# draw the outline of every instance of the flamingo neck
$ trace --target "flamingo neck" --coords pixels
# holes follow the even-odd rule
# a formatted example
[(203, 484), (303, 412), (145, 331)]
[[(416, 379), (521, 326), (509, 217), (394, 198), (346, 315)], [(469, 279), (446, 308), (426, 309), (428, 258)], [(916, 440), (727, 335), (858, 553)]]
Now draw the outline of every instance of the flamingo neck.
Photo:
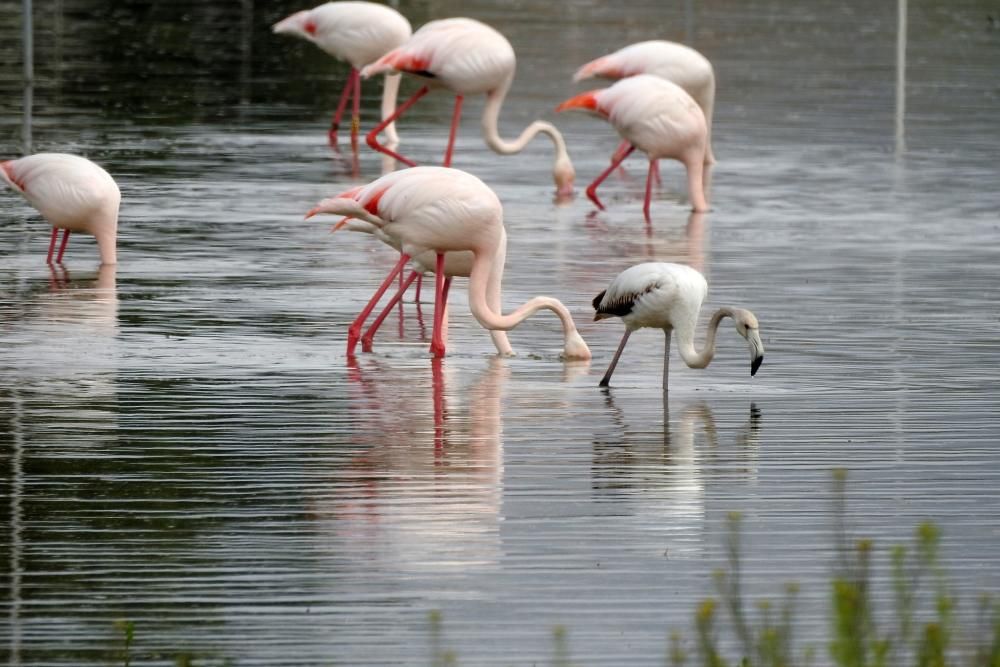
[(102, 265), (113, 265), (117, 263), (116, 249), (117, 243), (117, 210), (114, 219), (109, 223), (95, 225), (92, 231), (98, 245), (99, 253)]
[[(390, 116), (395, 112), (398, 93), (401, 77), (401, 73), (386, 73), (384, 80), (384, 85), (381, 106), (381, 118), (384, 120)], [(394, 122), (388, 124), (384, 130), (388, 147), (393, 148), (399, 144), (399, 137), (396, 131)]]
[(550, 310), (558, 316), (562, 324), (564, 340), (564, 355), (569, 358), (590, 358), (589, 350), (580, 337), (568, 309), (558, 300), (548, 297), (534, 297), (508, 315), (501, 314), (499, 306), (502, 269), (495, 266), (498, 256), (503, 262), (503, 255), (497, 252), (492, 255), (476, 250), (469, 280), (469, 303), (472, 314), (483, 327), (490, 330), (510, 331), (539, 310), (545, 309)]
[(502, 85), (488, 93), (481, 121), (483, 135), (488, 146), (497, 153), (505, 155), (519, 153), (539, 133), (547, 135), (552, 142), (555, 150), (555, 157), (553, 163), (553, 177), (558, 187), (563, 190), (567, 185), (571, 186), (575, 175), (565, 142), (560, 132), (550, 123), (543, 121), (535, 121), (522, 131), (518, 138), (512, 141), (508, 141), (499, 136), (498, 125), (500, 109), (512, 83), (513, 78), (509, 77)]
[(716, 311), (712, 316), (707, 326), (706, 336), (704, 345), (700, 351), (695, 349), (694, 340), (697, 313), (681, 326), (674, 327), (678, 335), (678, 346), (679, 352), (686, 365), (692, 368), (704, 368), (708, 366), (714, 357), (715, 351), (715, 341), (717, 330), (723, 318), (734, 316), (731, 308), (723, 307)]

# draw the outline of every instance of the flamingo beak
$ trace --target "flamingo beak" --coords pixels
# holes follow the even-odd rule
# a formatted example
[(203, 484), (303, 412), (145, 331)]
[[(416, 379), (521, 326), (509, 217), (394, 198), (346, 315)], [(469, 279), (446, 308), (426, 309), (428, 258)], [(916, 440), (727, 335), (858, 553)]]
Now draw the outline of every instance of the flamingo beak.
[(754, 376), (761, 365), (764, 357), (764, 347), (759, 335), (759, 332), (755, 329), (750, 329), (747, 333), (747, 339), (750, 345), (751, 359), (751, 376)]

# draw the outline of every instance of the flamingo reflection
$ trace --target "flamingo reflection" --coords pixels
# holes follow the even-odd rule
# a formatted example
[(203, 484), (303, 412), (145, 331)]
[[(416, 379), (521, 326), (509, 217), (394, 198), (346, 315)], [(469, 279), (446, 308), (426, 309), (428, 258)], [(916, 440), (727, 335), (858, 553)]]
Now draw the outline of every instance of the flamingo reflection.
[(611, 391), (605, 394), (605, 403), (614, 432), (598, 436), (593, 443), (592, 488), (595, 495), (613, 497), (617, 502), (632, 506), (631, 519), (647, 530), (663, 532), (665, 554), (669, 557), (690, 558), (701, 557), (706, 518), (705, 487), (712, 481), (713, 471), (725, 468), (728, 482), (732, 482), (732, 471), (751, 484), (756, 478), (758, 444), (761, 430), (761, 412), (755, 404), (751, 404), (747, 420), (732, 440), (736, 447), (720, 446), (720, 431), (712, 411), (703, 400), (683, 405), (675, 421), (670, 418), (667, 395), (663, 394), (663, 431), (631, 428), (632, 424), (650, 422), (631, 418), (616, 402)]

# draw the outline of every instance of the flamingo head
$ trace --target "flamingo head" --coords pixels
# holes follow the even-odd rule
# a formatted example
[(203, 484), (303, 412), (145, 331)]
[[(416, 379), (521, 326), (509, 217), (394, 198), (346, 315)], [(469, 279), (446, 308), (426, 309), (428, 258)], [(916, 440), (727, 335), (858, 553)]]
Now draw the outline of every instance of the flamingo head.
[(565, 200), (572, 197), (574, 189), (575, 174), (575, 170), (568, 155), (564, 154), (558, 157), (555, 162), (553, 168), (553, 176), (557, 189), (556, 198), (560, 201)]
[(574, 330), (570, 334), (566, 336), (563, 352), (561, 356), (565, 361), (586, 361), (592, 358), (591, 352), (586, 343), (579, 334), (579, 332)]
[(749, 343), (751, 358), (751, 376), (754, 376), (762, 363), (764, 355), (764, 346), (760, 337), (758, 320), (753, 313), (748, 310), (740, 309), (733, 309), (733, 318), (736, 323), (736, 332)]
[(291, 15), (274, 24), (272, 28), (273, 33), (278, 34), (288, 34), (307, 38), (311, 38), (315, 35), (316, 29), (316, 23), (308, 18), (312, 10), (302, 10)]

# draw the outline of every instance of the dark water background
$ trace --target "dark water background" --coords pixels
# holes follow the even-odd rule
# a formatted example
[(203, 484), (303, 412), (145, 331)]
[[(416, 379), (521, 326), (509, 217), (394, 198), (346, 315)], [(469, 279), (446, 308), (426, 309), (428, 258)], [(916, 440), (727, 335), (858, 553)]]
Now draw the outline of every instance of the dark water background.
[[(108, 168), (123, 192), (117, 271), (97, 272), (93, 240), (74, 236), (63, 273), (43, 264), (49, 228), (16, 193), (0, 196), (0, 635), (10, 665), (112, 665), (122, 640), (115, 619), (134, 622), (133, 664), (170, 664), (183, 653), (203, 664), (278, 665), (429, 663), (435, 646), (427, 612), (442, 611), (441, 646), (455, 650), (461, 664), (528, 665), (552, 659), (552, 627), (563, 625), (578, 664), (662, 664), (668, 628), (689, 631), (696, 602), (713, 592), (711, 572), (723, 563), (726, 514), (743, 512), (745, 582), (751, 596), (780, 598), (786, 580), (801, 584), (796, 622), (803, 641), (823, 649), (832, 551), (830, 469), (848, 469), (847, 505), (856, 533), (876, 538), (878, 597), (889, 609), (886, 548), (910, 539), (915, 523), (931, 518), (944, 529), (943, 559), (963, 609), (983, 590), (1000, 590), (1000, 503), (998, 290), (1000, 41), (992, 2), (910, 2), (908, 12), (904, 108), (898, 104), (897, 3), (831, 2), (405, 2), (400, 8), (414, 25), (452, 15), (472, 15), (501, 29), (518, 51), (518, 74), (500, 121), (506, 137), (541, 115), (564, 130), (582, 187), (603, 168), (617, 140), (597, 118), (551, 113), (556, 103), (587, 86), (570, 83), (576, 66), (630, 42), (662, 37), (691, 43), (714, 62), (718, 79), (712, 212), (690, 217), (680, 167), (666, 164), (649, 229), (641, 218), (645, 162), (637, 157), (601, 188), (608, 211), (596, 214), (581, 193), (568, 208), (552, 204), (548, 144), (541, 138), (520, 156), (496, 157), (477, 134), (481, 100), (468, 99), (455, 165), (483, 178), (502, 197), (510, 240), (503, 296), (507, 311), (537, 293), (559, 297), (570, 307), (595, 355), (590, 366), (559, 362), (559, 323), (541, 314), (510, 335), (518, 357), (496, 361), (488, 337), (469, 316), (461, 283), (453, 293), (449, 355), (437, 366), (426, 355), (433, 308), (406, 304), (406, 318), (391, 317), (372, 354), (345, 358), (346, 327), (395, 257), (366, 236), (327, 233), (327, 221), (301, 220), (314, 201), (380, 174), (380, 159), (362, 151), (359, 177), (325, 145), (325, 128), (347, 70), (307, 43), (271, 35), (269, 25), (302, 5), (276, 2), (35, 0), (36, 80), (30, 149), (83, 153)], [(756, 378), (748, 378), (745, 344), (725, 325), (714, 364), (700, 372), (673, 361), (669, 402), (660, 394), (661, 333), (635, 334), (608, 393), (595, 387), (622, 333), (618, 322), (590, 323), (589, 301), (621, 268), (650, 258), (694, 264), (710, 279), (709, 303), (748, 306), (758, 314), (768, 355)], [(20, 47), (20, 2), (0, 0), (0, 151), (13, 158), (26, 144)], [(441, 92), (420, 103), (399, 126), (404, 149), (421, 161), (440, 160), (452, 100)], [(363, 126), (374, 121), (378, 86), (367, 87)]]

